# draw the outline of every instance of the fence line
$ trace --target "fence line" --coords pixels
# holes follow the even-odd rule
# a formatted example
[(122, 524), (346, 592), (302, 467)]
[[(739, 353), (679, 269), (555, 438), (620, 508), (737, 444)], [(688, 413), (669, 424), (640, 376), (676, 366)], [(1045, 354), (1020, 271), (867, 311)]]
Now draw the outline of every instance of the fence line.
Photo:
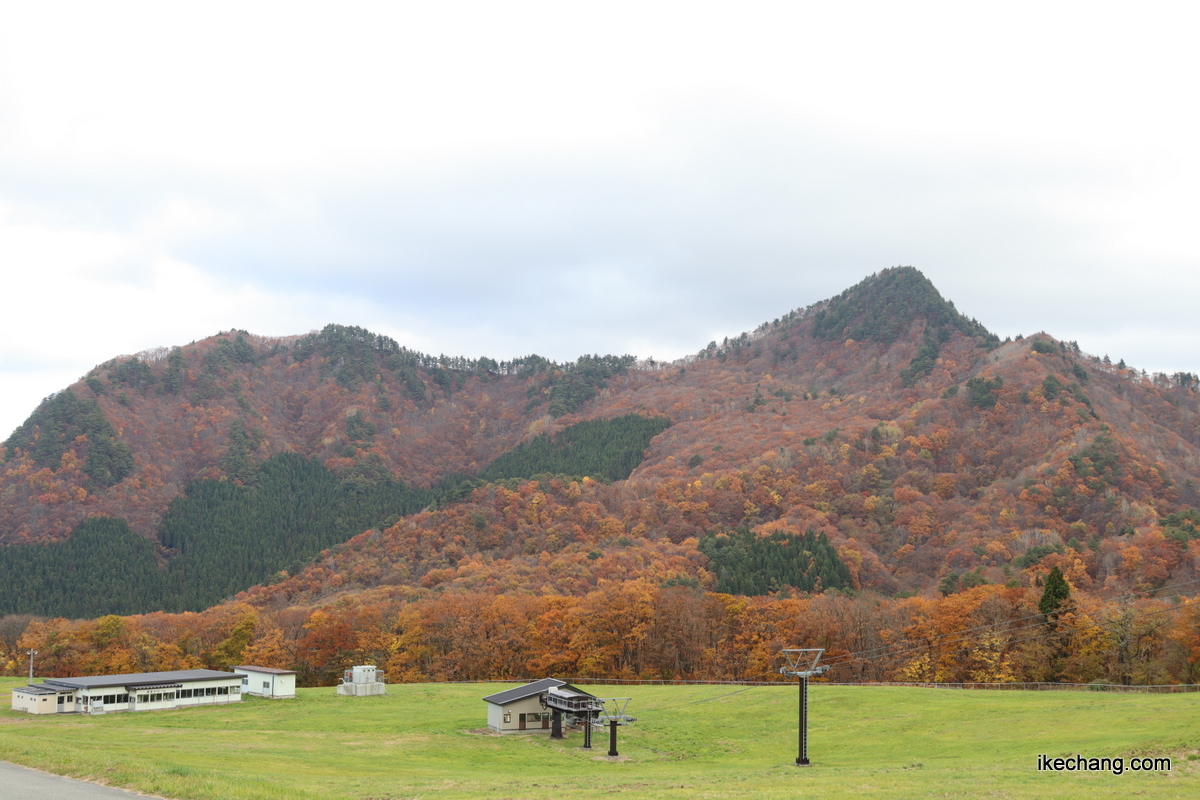
[[(621, 679), (590, 677), (570, 677), (565, 679), (568, 683), (595, 685), (662, 685), (666, 686), (705, 685), (726, 686), (730, 685), (745, 686), (792, 685), (789, 681), (748, 681), (730, 680), (726, 681), (708, 680), (650, 679)], [(470, 684), (493, 683), (505, 683), (522, 684), (531, 683), (542, 679), (528, 679), (503, 678), (505, 679), (483, 679), (460, 681), (449, 681), (449, 683)]]
[[(975, 690), (1040, 691), (1084, 691), (1126, 693), (1181, 693), (1200, 692), (1200, 684), (1132, 685), (1093, 683), (1014, 682), (994, 683), (881, 682), (858, 682), (854, 683), (814, 681), (812, 685), (855, 687), (885, 687)], [(566, 680), (571, 683), (594, 685), (697, 686), (711, 685), (718, 686), (794, 686), (791, 680), (760, 681), (737, 681), (653, 679), (623, 679), (584, 677), (573, 677)], [(488, 680), (454, 681), (450, 683), (474, 684), (479, 683), (510, 683), (519, 684), (532, 683), (533, 679), (494, 679)]]
[(1128, 693), (1187, 693), (1200, 691), (1200, 684), (1136, 685), (1093, 683), (1082, 684), (1077, 683), (1029, 682), (986, 683), (884, 682), (862, 682), (858, 683), (832, 683), (826, 685), (932, 688), (975, 690), (1050, 691), (1090, 691)]

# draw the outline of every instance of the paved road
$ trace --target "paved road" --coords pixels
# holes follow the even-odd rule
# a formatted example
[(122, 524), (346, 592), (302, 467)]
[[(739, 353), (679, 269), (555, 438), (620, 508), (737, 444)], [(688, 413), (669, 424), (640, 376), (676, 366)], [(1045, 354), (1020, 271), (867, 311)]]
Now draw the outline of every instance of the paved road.
[(0, 797), (27, 800), (128, 800), (151, 796), (41, 772), (0, 760)]

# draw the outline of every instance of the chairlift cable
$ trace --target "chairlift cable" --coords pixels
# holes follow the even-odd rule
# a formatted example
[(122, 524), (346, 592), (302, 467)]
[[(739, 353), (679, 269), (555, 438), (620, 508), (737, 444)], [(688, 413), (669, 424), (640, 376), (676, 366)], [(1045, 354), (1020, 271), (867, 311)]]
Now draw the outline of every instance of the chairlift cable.
[[(709, 698), (704, 698), (680, 703), (676, 703), (664, 706), (659, 706), (646, 709), (647, 712), (675, 708), (684, 707), (697, 704), (704, 703), (731, 696), (760, 687), (756, 686), (746, 686), (744, 688)], [(766, 675), (772, 673), (762, 673)]]

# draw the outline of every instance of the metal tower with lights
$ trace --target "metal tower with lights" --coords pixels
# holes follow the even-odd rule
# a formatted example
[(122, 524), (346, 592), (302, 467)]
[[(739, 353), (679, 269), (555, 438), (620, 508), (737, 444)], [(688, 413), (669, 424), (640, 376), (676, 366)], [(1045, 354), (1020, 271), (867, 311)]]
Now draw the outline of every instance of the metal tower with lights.
[(796, 762), (798, 766), (810, 766), (807, 750), (807, 705), (808, 681), (811, 676), (823, 674), (829, 666), (818, 667), (817, 664), (824, 651), (823, 647), (812, 649), (787, 649), (783, 650), (789, 666), (780, 668), (780, 674), (799, 677), (799, 750)]

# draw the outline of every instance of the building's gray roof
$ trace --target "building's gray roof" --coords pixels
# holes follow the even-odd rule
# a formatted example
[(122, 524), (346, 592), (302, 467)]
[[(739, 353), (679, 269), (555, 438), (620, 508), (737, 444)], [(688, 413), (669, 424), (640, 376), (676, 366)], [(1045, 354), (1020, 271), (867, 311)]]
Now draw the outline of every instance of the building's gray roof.
[(564, 681), (551, 678), (547, 678), (538, 681), (484, 697), (484, 701), (497, 705), (505, 705), (531, 696), (540, 694), (552, 688), (567, 685)]
[(21, 687), (14, 687), (14, 691), (23, 692), (23, 693), (41, 695), (56, 694), (65, 689), (57, 687), (49, 686), (42, 684), (32, 684)]
[(267, 674), (280, 675), (296, 675), (295, 671), (266, 667), (246, 665), (232, 667), (236, 670), (244, 670)]
[(550, 690), (552, 694), (567, 697), (574, 697), (595, 698), (595, 696), (569, 684), (564, 683), (559, 686), (555, 687)]
[(91, 689), (109, 687), (122, 687), (145, 684), (176, 683), (235, 678), (240, 681), (242, 676), (233, 673), (204, 669), (188, 670), (80, 677), (46, 679), (46, 683), (52, 686), (63, 686), (82, 689)]

